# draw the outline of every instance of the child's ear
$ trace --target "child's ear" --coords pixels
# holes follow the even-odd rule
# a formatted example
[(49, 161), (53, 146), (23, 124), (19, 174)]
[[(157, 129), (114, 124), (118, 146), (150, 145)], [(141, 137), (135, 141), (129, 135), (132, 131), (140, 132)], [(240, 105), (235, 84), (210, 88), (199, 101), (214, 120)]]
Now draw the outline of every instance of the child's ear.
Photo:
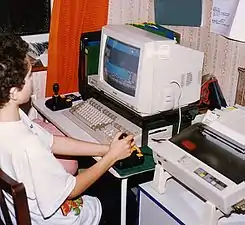
[(18, 89), (16, 87), (12, 87), (10, 90), (10, 99), (14, 101), (18, 100), (17, 99), (17, 97)]

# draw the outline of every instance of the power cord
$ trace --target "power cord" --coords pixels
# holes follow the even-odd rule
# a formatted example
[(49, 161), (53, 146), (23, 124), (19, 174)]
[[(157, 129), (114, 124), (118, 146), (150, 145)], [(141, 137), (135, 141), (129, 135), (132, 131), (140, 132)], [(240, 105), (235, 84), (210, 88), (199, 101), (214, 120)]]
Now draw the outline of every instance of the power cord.
[(177, 134), (179, 134), (181, 125), (182, 116), (180, 104), (180, 99), (182, 95), (182, 89), (180, 84), (178, 83), (180, 82), (175, 81), (171, 81), (170, 84), (173, 84), (177, 85), (180, 90), (180, 93), (178, 99), (178, 105), (179, 119), (178, 123)]

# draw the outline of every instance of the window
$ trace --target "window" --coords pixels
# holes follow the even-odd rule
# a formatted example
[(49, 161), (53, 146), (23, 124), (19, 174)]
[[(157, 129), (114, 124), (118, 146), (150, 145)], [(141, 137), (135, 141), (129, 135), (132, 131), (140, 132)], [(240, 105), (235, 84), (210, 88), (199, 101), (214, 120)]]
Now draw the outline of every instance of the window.
[(0, 0), (0, 33), (14, 33), (20, 35), (27, 35), (47, 33), (49, 32), (51, 11), (50, 0)]

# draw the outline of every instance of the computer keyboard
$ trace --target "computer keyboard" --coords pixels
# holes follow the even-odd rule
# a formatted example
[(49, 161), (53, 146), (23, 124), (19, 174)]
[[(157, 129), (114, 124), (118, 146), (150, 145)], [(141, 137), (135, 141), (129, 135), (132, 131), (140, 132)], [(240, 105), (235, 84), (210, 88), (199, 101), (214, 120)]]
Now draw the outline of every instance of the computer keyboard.
[(85, 101), (79, 103), (71, 107), (69, 110), (63, 111), (63, 114), (67, 117), (74, 123), (82, 129), (89, 134), (99, 142), (105, 144), (109, 144), (113, 139), (116, 133), (120, 131), (129, 134), (133, 134), (136, 138), (140, 136), (141, 132), (141, 128), (137, 126), (112, 110), (93, 98), (90, 98)]

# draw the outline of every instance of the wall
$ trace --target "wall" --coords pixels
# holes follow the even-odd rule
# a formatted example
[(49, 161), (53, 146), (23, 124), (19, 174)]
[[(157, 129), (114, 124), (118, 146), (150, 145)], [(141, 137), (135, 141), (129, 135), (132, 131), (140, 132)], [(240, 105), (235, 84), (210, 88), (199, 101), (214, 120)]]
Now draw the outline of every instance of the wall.
[[(230, 40), (219, 35), (210, 32), (211, 14), (212, 0), (203, 0), (204, 24), (201, 28), (181, 27), (170, 27), (183, 35), (182, 38), (181, 44), (205, 52), (204, 66), (203, 73), (204, 74), (210, 73), (216, 75), (226, 99), (229, 104), (234, 104), (238, 73), (238, 66), (245, 67), (245, 44)], [(108, 22), (111, 23), (118, 24), (117, 23), (154, 21), (154, 0), (109, 0), (109, 11)]]
[[(205, 17), (204, 26), (200, 28), (180, 27), (171, 27), (182, 35), (182, 44), (189, 47), (200, 50), (205, 52), (205, 56), (203, 74), (211, 73), (215, 75), (218, 79), (223, 92), (228, 103), (233, 104), (234, 102), (237, 82), (238, 74), (237, 68), (240, 66), (245, 68), (245, 44), (233, 41), (213, 33), (209, 32), (210, 28), (212, 0), (204, 0), (204, 13)], [(112, 23), (117, 24), (117, 23), (154, 21), (154, 0), (109, 0), (109, 8), (108, 23)], [(45, 80), (35, 79), (36, 83), (37, 97), (43, 97)]]

